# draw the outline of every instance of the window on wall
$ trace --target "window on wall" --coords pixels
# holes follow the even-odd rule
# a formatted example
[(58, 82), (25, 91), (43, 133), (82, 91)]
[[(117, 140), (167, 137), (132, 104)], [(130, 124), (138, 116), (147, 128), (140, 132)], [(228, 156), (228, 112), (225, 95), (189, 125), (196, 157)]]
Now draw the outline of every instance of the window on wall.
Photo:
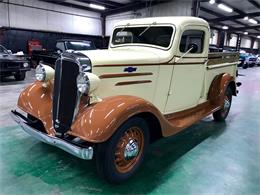
[(203, 47), (205, 34), (204, 31), (198, 30), (186, 30), (182, 35), (180, 46), (179, 48), (180, 52), (186, 53), (189, 49), (190, 44), (196, 44), (198, 46), (198, 50), (195, 52), (193, 53), (202, 53), (203, 51)]

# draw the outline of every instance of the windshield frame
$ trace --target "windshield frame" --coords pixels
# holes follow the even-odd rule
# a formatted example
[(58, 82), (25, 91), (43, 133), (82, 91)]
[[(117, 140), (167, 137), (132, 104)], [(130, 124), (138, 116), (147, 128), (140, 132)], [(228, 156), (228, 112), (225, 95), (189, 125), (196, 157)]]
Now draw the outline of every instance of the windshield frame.
[[(90, 46), (88, 47), (92, 49), (87, 49), (89, 50), (95, 50), (96, 49), (95, 46), (92, 41), (65, 41), (65, 46), (66, 50), (72, 50), (74, 49), (69, 49), (68, 47), (70, 43), (71, 45), (71, 42), (75, 43), (75, 42), (83, 44), (85, 43), (85, 44), (89, 43)], [(73, 50), (76, 51), (82, 51), (80, 50)]]
[(1, 49), (2, 47), (4, 52), (0, 52), (1, 53), (5, 54), (9, 54), (8, 50), (2, 45), (0, 45)]
[[(167, 23), (160, 23), (158, 24), (140, 24), (126, 25), (122, 25), (116, 26), (113, 28), (113, 32), (109, 42), (109, 48), (127, 47), (136, 46), (146, 47), (155, 48), (168, 51), (172, 46), (176, 31), (176, 29), (175, 25)], [(119, 29), (122, 28), (140, 27), (144, 27), (146, 28), (150, 26), (151, 27), (172, 27), (173, 31), (171, 37), (169, 45), (167, 48), (165, 47), (160, 46), (151, 44), (134, 43), (120, 44), (114, 45), (112, 39), (113, 41), (113, 35), (115, 30), (119, 28)]]

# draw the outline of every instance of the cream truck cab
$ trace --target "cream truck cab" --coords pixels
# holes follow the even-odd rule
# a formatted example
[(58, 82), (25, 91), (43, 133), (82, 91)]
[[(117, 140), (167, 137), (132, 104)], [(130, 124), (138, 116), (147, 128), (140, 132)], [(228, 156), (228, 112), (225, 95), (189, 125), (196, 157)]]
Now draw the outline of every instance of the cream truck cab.
[(98, 173), (110, 182), (119, 183), (124, 181), (134, 174), (142, 163), (150, 143), (158, 139), (174, 135), (211, 113), (216, 121), (223, 121), (228, 116), (232, 100), (232, 95), (236, 96), (236, 69), (239, 58), (238, 53), (209, 53), (209, 45), (210, 31), (208, 23), (202, 19), (194, 17), (157, 17), (122, 21), (116, 25), (111, 36), (109, 48), (105, 50), (81, 51), (63, 54), (56, 62), (55, 71), (49, 66), (40, 63), (36, 70), (36, 81), (26, 88), (20, 95), (18, 102), (18, 109), (22, 110), (25, 115), (18, 110), (13, 110), (12, 115), (15, 121), (28, 133), (39, 140), (60, 148), (81, 159), (91, 159), (95, 156)]

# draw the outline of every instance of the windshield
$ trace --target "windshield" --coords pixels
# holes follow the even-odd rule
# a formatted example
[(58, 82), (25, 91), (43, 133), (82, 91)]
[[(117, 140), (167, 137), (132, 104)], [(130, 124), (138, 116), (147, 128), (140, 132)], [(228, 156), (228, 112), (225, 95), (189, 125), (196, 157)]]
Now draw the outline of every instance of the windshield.
[(0, 47), (0, 53), (8, 54), (8, 52), (1, 44)]
[(170, 45), (173, 32), (173, 27), (167, 26), (144, 26), (142, 27), (128, 27), (116, 28), (113, 33), (112, 44), (115, 45), (121, 45), (128, 44), (126, 45), (133, 44), (145, 44), (158, 46), (166, 48)]
[(92, 42), (88, 41), (87, 43), (87, 41), (81, 42), (77, 42), (69, 41), (71, 42), (66, 42), (67, 51), (68, 50), (72, 50), (76, 51), (81, 50), (90, 50), (95, 49), (95, 48)]

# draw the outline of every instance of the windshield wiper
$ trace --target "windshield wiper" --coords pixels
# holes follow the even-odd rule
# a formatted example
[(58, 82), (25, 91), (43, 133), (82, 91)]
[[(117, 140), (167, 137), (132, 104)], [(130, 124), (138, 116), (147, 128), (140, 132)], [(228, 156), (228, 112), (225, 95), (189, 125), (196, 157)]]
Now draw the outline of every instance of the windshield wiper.
[(156, 22), (154, 22), (148, 26), (138, 35), (139, 37), (143, 35), (151, 26), (156, 24)]

